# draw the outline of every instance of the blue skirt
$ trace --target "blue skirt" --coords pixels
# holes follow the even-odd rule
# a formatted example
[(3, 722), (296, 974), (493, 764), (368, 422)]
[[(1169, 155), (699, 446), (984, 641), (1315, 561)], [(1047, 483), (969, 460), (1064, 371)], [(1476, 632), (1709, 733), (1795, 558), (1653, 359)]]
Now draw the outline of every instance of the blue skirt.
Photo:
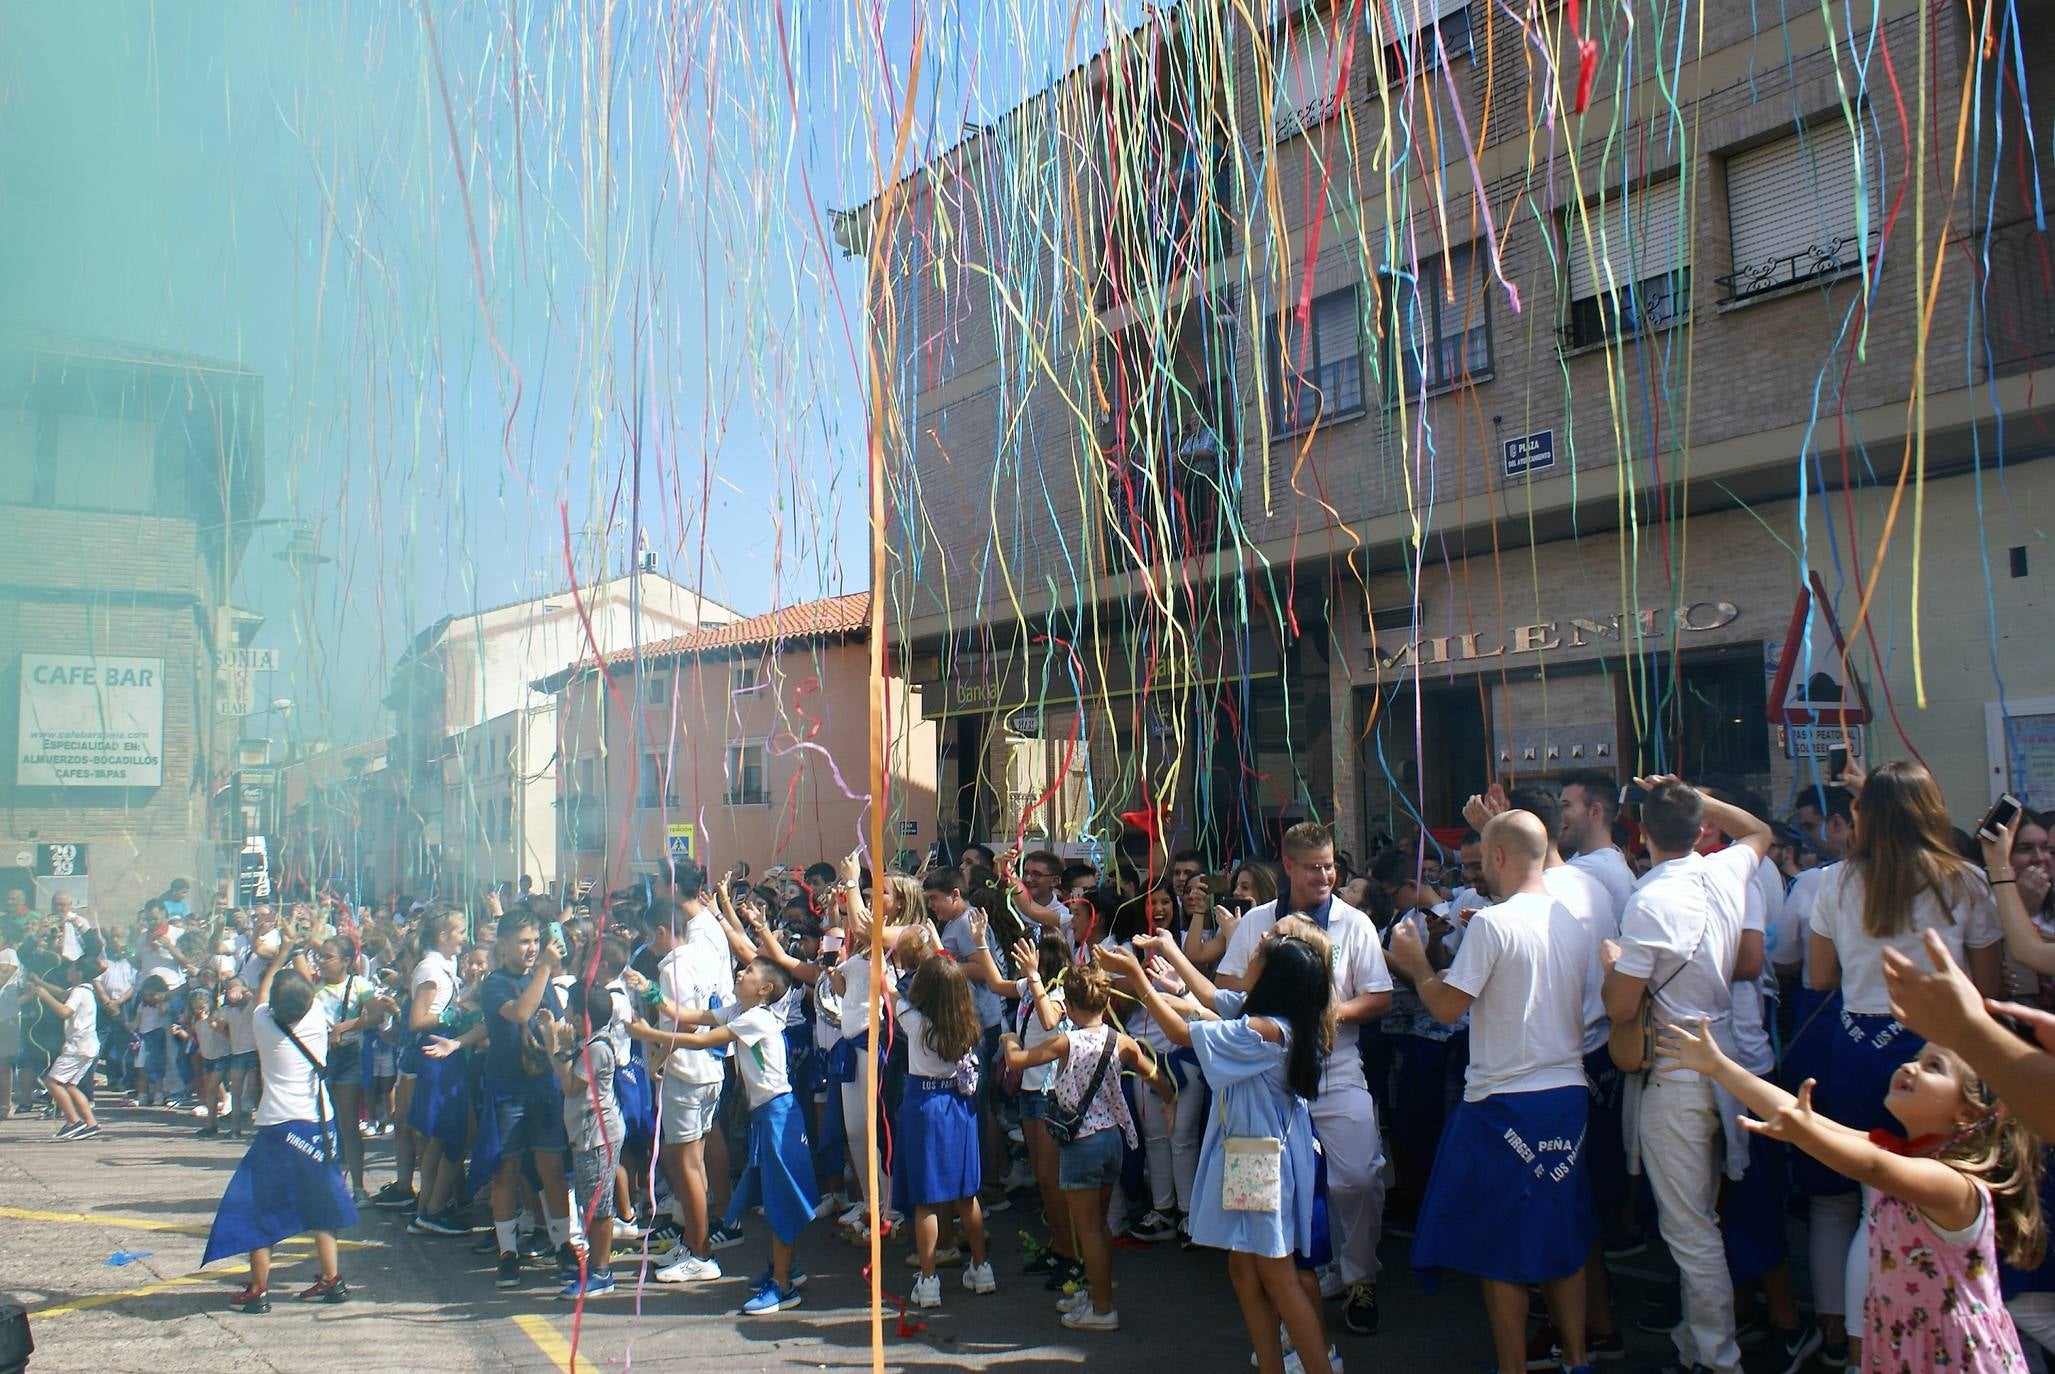
[(357, 1213), (341, 1174), (342, 1154), (332, 1125), (325, 1130), (312, 1121), (295, 1121), (259, 1128), (223, 1196), (211, 1229), (201, 1264), (275, 1245), (288, 1238), (313, 1231), (337, 1231), (355, 1225)]
[(794, 1243), (812, 1218), (819, 1199), (805, 1122), (796, 1098), (788, 1091), (750, 1110), (746, 1166), (733, 1191), (724, 1221), (732, 1227), (749, 1206), (761, 1206), (773, 1233), (781, 1242)]
[(1583, 1153), (1590, 1103), (1588, 1089), (1581, 1086), (1493, 1096), (1459, 1104), (1445, 1128), (1418, 1220), (1412, 1260), (1424, 1288), (1433, 1291), (1442, 1268), (1507, 1283), (1529, 1284), (1560, 1278), (1579, 1270), (1586, 1260), (1593, 1227), (1593, 1211)]
[[(1826, 1113), (1834, 1043), (1841, 1033), (1842, 1004), (1839, 991), (1799, 987), (1792, 999), (1793, 1034), (1785, 1048), (1778, 1078), (1783, 1087), (1794, 1093), (1807, 1078), (1818, 1080), (1816, 1107)], [(1792, 1187), (1803, 1196), (1833, 1196), (1855, 1192), (1857, 1184), (1801, 1151), (1794, 1151), (1789, 1165)]]
[(624, 1142), (631, 1147), (645, 1147), (655, 1140), (656, 1130), (653, 1086), (645, 1063), (640, 1057), (632, 1057), (617, 1066), (614, 1085), (623, 1121)]
[(1786, 1153), (1779, 1142), (1751, 1132), (1747, 1167), (1741, 1180), (1727, 1182), (1718, 1209), (1725, 1254), (1732, 1281), (1738, 1286), (1751, 1281), (1788, 1259), (1785, 1222), (1788, 1189)]
[(458, 1055), (443, 1059), (422, 1058), (408, 1112), (407, 1124), (425, 1137), (441, 1140), (446, 1152), (454, 1154), (464, 1151), (469, 1135), (471, 1114), (466, 1056)]
[(1884, 1106), (1892, 1074), (1918, 1054), (1926, 1041), (1887, 1015), (1849, 1013), (1844, 1009), (1832, 1025), (1833, 1035), (1826, 1071), (1814, 1092), (1818, 1108), (1839, 1123), (1863, 1132), (1880, 1128), (1902, 1135), (1905, 1127)]
[(915, 1206), (944, 1204), (977, 1195), (982, 1182), (982, 1163), (974, 1103), (956, 1091), (954, 1079), (932, 1079), (908, 1076), (893, 1138), (896, 1150), (892, 1176), (894, 1209), (906, 1215)]

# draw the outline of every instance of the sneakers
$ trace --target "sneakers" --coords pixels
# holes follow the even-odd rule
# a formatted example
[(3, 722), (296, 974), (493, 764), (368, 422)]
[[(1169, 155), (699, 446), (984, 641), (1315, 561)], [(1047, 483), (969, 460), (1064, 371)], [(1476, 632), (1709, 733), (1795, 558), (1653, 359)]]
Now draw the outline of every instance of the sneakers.
[(1048, 1275), (1059, 1271), (1072, 1262), (1050, 1251), (1042, 1251), (1023, 1265), (1022, 1274), (1031, 1276)]
[(1051, 1272), (1045, 1283), (1045, 1289), (1052, 1292), (1072, 1293), (1087, 1281), (1086, 1272), (1081, 1262), (1072, 1260), (1061, 1261), (1061, 1267)]
[(298, 1293), (298, 1301), (318, 1301), (329, 1304), (341, 1304), (350, 1300), (351, 1292), (346, 1282), (338, 1276), (320, 1278), (313, 1284)]
[(1061, 1324), (1068, 1329), (1085, 1331), (1110, 1332), (1117, 1331), (1120, 1325), (1117, 1310), (1111, 1309), (1104, 1313), (1095, 1312), (1088, 1301), (1067, 1310), (1061, 1315)]
[(558, 1247), (555, 1256), (555, 1277), (559, 1283), (574, 1283), (579, 1277), (582, 1267), (582, 1256), (580, 1251), (567, 1242)]
[(982, 1295), (988, 1295), (996, 1292), (997, 1285), (992, 1265), (988, 1261), (982, 1264), (974, 1263), (967, 1266), (962, 1276), (962, 1286), (966, 1289)]
[(1091, 1300), (1089, 1290), (1081, 1287), (1077, 1291), (1068, 1293), (1058, 1299), (1054, 1305), (1059, 1314), (1067, 1313), (1081, 1305), (1089, 1309)]
[(84, 1130), (84, 1121), (74, 1121), (63, 1124), (54, 1131), (52, 1140), (69, 1140), (74, 1138)]
[(1658, 1291), (1645, 1300), (1642, 1310), (1636, 1321), (1637, 1328), (1644, 1332), (1667, 1335), (1682, 1322), (1681, 1292), (1673, 1288)]
[(653, 1266), (661, 1268), (676, 1265), (693, 1254), (681, 1239), (662, 1249), (652, 1244), (649, 1261)]
[[(809, 1274), (795, 1264), (790, 1271), (789, 1282), (784, 1286), (794, 1290), (804, 1288), (809, 1280)], [(751, 1291), (755, 1292), (775, 1286), (774, 1269), (768, 1266), (752, 1285)]]
[(719, 1280), (722, 1276), (721, 1268), (713, 1259), (696, 1256), (688, 1252), (684, 1258), (674, 1263), (656, 1270), (651, 1276), (655, 1282), (673, 1284)]
[(980, 1206), (985, 1213), (990, 1214), (1002, 1213), (1011, 1209), (1013, 1205), (1004, 1185), (996, 1187), (986, 1187), (980, 1190), (979, 1197)]
[(1348, 1286), (1343, 1312), (1343, 1321), (1347, 1330), (1354, 1334), (1367, 1336), (1376, 1334), (1379, 1328), (1380, 1317), (1374, 1280), (1360, 1280)]
[(914, 1307), (924, 1309), (938, 1308), (941, 1304), (941, 1288), (939, 1274), (925, 1274), (916, 1278), (911, 1290), (911, 1302)]
[(1342, 1296), (1347, 1286), (1342, 1280), (1338, 1264), (1331, 1263), (1316, 1269), (1322, 1300), (1330, 1300)]
[(542, 1260), (552, 1257), (554, 1251), (548, 1241), (546, 1232), (542, 1228), (538, 1227), (533, 1229), (519, 1229), (518, 1251), (525, 1258), (533, 1260)]
[(782, 1289), (773, 1283), (761, 1287), (746, 1300), (740, 1309), (743, 1315), (764, 1315), (800, 1306), (803, 1299), (796, 1284)]
[(866, 1203), (859, 1201), (854, 1203), (839, 1215), (836, 1222), (838, 1226), (851, 1227), (856, 1226), (864, 1220), (868, 1211)]
[(81, 1140), (95, 1137), (102, 1134), (102, 1128), (96, 1123), (85, 1123), (67, 1138), (74, 1140)]
[(416, 1207), (416, 1197), (414, 1191), (396, 1180), (380, 1188), (372, 1197), (371, 1204), (374, 1208), (385, 1210), (398, 1210)]
[(557, 1296), (561, 1299), (573, 1300), (605, 1296), (615, 1291), (615, 1279), (609, 1270), (599, 1270), (590, 1274), (582, 1281), (574, 1276), (560, 1289)]
[(1847, 1367), (1851, 1358), (1849, 1344), (1845, 1338), (1837, 1343), (1823, 1341), (1818, 1351), (1818, 1364), (1829, 1369), (1843, 1369)]
[[(1553, 1374), (1563, 1366), (1560, 1335), (1552, 1323), (1545, 1322), (1530, 1336), (1527, 1347), (1526, 1369), (1537, 1371), (1548, 1371)], [(1595, 1333), (1587, 1333), (1587, 1360), (1594, 1364), (1600, 1361), (1618, 1361), (1626, 1356), (1625, 1338), (1616, 1330), (1602, 1336)]]
[[(1287, 1350), (1283, 1361), (1285, 1374), (1304, 1374), (1305, 1367), (1302, 1357), (1294, 1350)], [(1333, 1374), (1341, 1374), (1343, 1366), (1337, 1348), (1331, 1345), (1327, 1349), (1328, 1365)]]
[[(937, 1267), (954, 1267), (966, 1263), (965, 1254), (959, 1246), (938, 1247), (932, 1260)], [(906, 1262), (909, 1267), (919, 1268), (921, 1263), (917, 1250), (907, 1253)]]
[(1808, 1323), (1794, 1331), (1770, 1330), (1767, 1339), (1759, 1349), (1744, 1357), (1744, 1365), (1751, 1374), (1797, 1374), (1813, 1354), (1823, 1349), (1823, 1335), (1816, 1325)]
[(431, 1215), (418, 1213), (410, 1221), (407, 1229), (411, 1233), (458, 1237), (469, 1234), (469, 1229), (458, 1217), (453, 1206)]
[(737, 1246), (743, 1243), (744, 1235), (742, 1228), (738, 1225), (723, 1225), (710, 1230), (708, 1237), (708, 1249), (715, 1252)]
[(1129, 1232), (1135, 1239), (1153, 1244), (1170, 1241), (1178, 1236), (1178, 1228), (1174, 1219), (1156, 1210), (1150, 1210)]
[(271, 1310), (267, 1290), (253, 1285), (247, 1285), (230, 1300), (229, 1306), (231, 1310), (240, 1313), (253, 1315), (267, 1313)]
[(519, 1287), (521, 1262), (518, 1254), (510, 1251), (502, 1251), (499, 1256), (495, 1278), (495, 1286), (500, 1289), (510, 1289)]

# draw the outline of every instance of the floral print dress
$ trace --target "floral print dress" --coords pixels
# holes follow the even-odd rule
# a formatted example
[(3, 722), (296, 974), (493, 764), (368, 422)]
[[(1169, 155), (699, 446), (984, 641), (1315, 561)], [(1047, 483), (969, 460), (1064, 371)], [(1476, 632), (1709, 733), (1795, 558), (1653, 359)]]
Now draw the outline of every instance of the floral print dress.
[(1979, 1201), (1978, 1217), (1965, 1232), (1941, 1232), (1911, 1204), (1878, 1192), (1868, 1192), (1871, 1228), (1869, 1248), (1870, 1275), (1864, 1309), (1863, 1368), (1873, 1374), (1929, 1374), (1933, 1371), (1959, 1371), (1963, 1374), (2009, 1374), (2027, 1369), (2017, 1335), (2001, 1298), (1990, 1195), (1983, 1183), (1975, 1182)]

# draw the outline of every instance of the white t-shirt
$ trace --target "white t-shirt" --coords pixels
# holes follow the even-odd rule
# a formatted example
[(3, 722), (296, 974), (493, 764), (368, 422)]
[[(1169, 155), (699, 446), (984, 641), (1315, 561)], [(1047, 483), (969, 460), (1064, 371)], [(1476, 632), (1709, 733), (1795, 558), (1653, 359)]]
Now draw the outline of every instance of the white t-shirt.
[[(136, 956), (137, 987), (151, 976), (159, 977), (169, 990), (175, 990), (185, 983), (185, 975), (177, 961), (156, 942), (146, 940), (141, 943)], [(147, 1033), (163, 1029), (167, 1023), (164, 1007), (140, 1004), (137, 1011), (137, 1028), (139, 1033)], [(174, 944), (180, 933), (174, 928), (166, 933), (165, 944)]]
[(1584, 1055), (1594, 1053), (1606, 1044), (1610, 1022), (1605, 1012), (1602, 991), (1603, 968), (1598, 954), (1601, 941), (1619, 938), (1618, 916), (1609, 893), (1595, 875), (1566, 863), (1543, 870), (1543, 883), (1549, 895), (1575, 917), (1590, 936), (1590, 965), (1586, 975), (1582, 1005), (1583, 1027), (1581, 1044)]
[(1882, 949), (1894, 948), (1924, 967), (1923, 931), (1936, 928), (1958, 964), (1965, 963), (1965, 951), (1999, 944), (2003, 937), (1991, 889), (1979, 874), (1955, 888), (1952, 910), (1946, 910), (1931, 892), (1922, 892), (1914, 902), (1907, 930), (1882, 940), (1865, 933), (1863, 926), (1864, 883), (1859, 868), (1844, 862), (1823, 883), (1810, 913), (1810, 930), (1833, 942), (1840, 965), (1840, 983), (1845, 1009), (1854, 1014), (1889, 1015), (1889, 999), (1883, 975)]
[(1588, 873), (1599, 881), (1611, 898), (1616, 910), (1624, 913), (1629, 899), (1637, 885), (1637, 879), (1625, 856), (1616, 847), (1610, 846), (1579, 854), (1566, 860), (1568, 864)]
[(872, 961), (867, 952), (847, 956), (839, 965), (844, 977), (844, 990), (840, 1005), (842, 1039), (854, 1040), (868, 1031), (871, 1009), (872, 987)]
[(1753, 979), (1735, 979), (1732, 983), (1732, 1022), (1733, 1058), (1752, 1074), (1769, 1075), (1775, 1068), (1775, 1055), (1766, 1024), (1766, 998), (1771, 979), (1768, 940), (1773, 921), (1781, 912), (1783, 897), (1781, 874), (1766, 858), (1759, 863), (1751, 879), (1745, 900), (1743, 930), (1765, 933), (1765, 969)]
[(97, 1030), (97, 1000), (90, 986), (83, 984), (67, 992), (64, 1000), (67, 1010), (62, 1051), (65, 1055), (92, 1058), (99, 1053), (99, 1038)]
[(1478, 1101), (1496, 1095), (1585, 1085), (1583, 1053), (1585, 986), (1594, 972), (1595, 954), (1591, 931), (1564, 904), (1545, 893), (1516, 893), (1505, 901), (1477, 912), (1467, 924), (1464, 939), (1443, 981), (1471, 996), (1471, 1056), (1465, 1079), (1465, 1101)]
[[(1392, 990), (1393, 985), (1377, 930), (1366, 915), (1336, 897), (1332, 897), (1326, 933), (1333, 946), (1332, 979), (1334, 998), (1337, 1004), (1369, 992)], [(1218, 969), (1221, 975), (1238, 978), (1245, 974), (1263, 939), (1281, 918), (1278, 900), (1253, 908), (1240, 922)], [(1358, 1047), (1358, 1023), (1346, 1022), (1335, 1025), (1333, 1044), (1323, 1066), (1322, 1091), (1366, 1084)]]
[[(707, 946), (688, 938), (677, 944), (658, 965), (658, 981), (664, 998), (680, 1010), (701, 1010), (714, 1008), (722, 1002), (720, 973), (725, 973), (729, 996), (724, 1000), (732, 1001), (732, 971), (728, 965), (727, 950), (723, 942), (719, 970), (711, 967)], [(671, 1051), (662, 1070), (666, 1076), (685, 1084), (717, 1084), (723, 1080), (722, 1054), (716, 1050), (678, 1048)]]
[[(1703, 1018), (1724, 1027), (1732, 1015), (1732, 974), (1746, 912), (1748, 892), (1759, 858), (1747, 845), (1733, 845), (1712, 855), (1689, 854), (1654, 866), (1635, 889), (1622, 918), (1622, 952), (1616, 966), (1626, 976), (1644, 979), (1654, 997), (1658, 1019), (1675, 1025)], [(1694, 1081), (1698, 1075), (1680, 1070), (1673, 1077)]]
[[(279, 1027), (270, 1004), (256, 1007), (250, 1023), (262, 1072), (262, 1096), (253, 1120), (258, 1128), (289, 1122), (332, 1119), (325, 1088), (314, 1067)], [(325, 1064), (329, 1041), (329, 1022), (317, 999), (292, 1031), (313, 1058)]]
[(737, 1062), (751, 1109), (791, 1092), (787, 1066), (787, 1047), (784, 1035), (785, 1002), (777, 1001), (742, 1012), (739, 1003), (730, 1003), (715, 1014), (735, 1036), (739, 1047)]
[(943, 1059), (929, 1044), (927, 1036), (929, 1024), (923, 1015), (902, 999), (897, 1006), (899, 1033), (905, 1037), (908, 1048), (908, 1071), (912, 1076), (928, 1078), (953, 1078), (956, 1073), (956, 1061)]
[(420, 957), (414, 968), (410, 984), (410, 1000), (424, 984), (433, 987), (429, 1008), (430, 1014), (439, 1016), (455, 998), (459, 989), (459, 980), (453, 961), (438, 951), (431, 950)]
[(118, 1005), (124, 1003), (135, 989), (137, 979), (134, 965), (127, 959), (109, 959), (97, 981), (109, 1000)]
[(196, 1022), (196, 1034), (203, 1059), (222, 1059), (233, 1053), (232, 1041), (228, 1033), (215, 1027), (215, 1016), (211, 1015)]
[(1774, 960), (1780, 968), (1797, 968), (1802, 975), (1809, 964), (1810, 915), (1825, 882), (1841, 865), (1837, 862), (1801, 872), (1792, 881), (1785, 895), (1774, 948)]

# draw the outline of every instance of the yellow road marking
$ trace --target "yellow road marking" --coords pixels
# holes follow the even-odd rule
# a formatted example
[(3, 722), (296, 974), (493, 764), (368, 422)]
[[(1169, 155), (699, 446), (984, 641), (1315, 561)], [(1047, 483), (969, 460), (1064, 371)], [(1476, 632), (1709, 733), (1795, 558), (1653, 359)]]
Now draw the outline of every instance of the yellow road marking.
[[(110, 1293), (93, 1295), (31, 1311), (32, 1316), (41, 1319), (102, 1307), (127, 1299), (145, 1297), (173, 1289), (250, 1273), (248, 1263), (244, 1261), (208, 1271), (198, 1271)], [(273, 1249), (273, 1269), (315, 1258), (312, 1248)]]
[(534, 1314), (517, 1314), (512, 1319), (514, 1325), (528, 1337), (561, 1374), (573, 1374), (572, 1353), (569, 1344), (544, 1317)]
[[(66, 1224), (96, 1224), (114, 1229), (172, 1233), (205, 1237), (211, 1231), (211, 1224), (185, 1223), (108, 1214), (48, 1211), (0, 1206), (0, 1218)], [(382, 1242), (345, 1239), (339, 1237), (336, 1242), (340, 1248), (382, 1248)]]

